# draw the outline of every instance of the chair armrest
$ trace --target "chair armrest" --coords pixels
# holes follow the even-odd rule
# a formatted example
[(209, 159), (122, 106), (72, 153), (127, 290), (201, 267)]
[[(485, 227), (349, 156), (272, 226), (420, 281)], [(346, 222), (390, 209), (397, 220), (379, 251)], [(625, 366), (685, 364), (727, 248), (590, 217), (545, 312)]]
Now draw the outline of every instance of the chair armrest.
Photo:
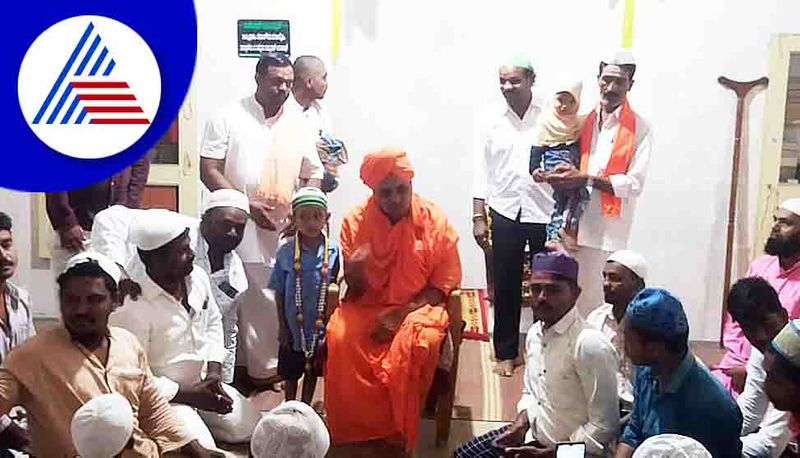
[(461, 291), (458, 289), (451, 291), (447, 299), (447, 309), (450, 321), (450, 331), (454, 347), (458, 347), (462, 340), (462, 334), (464, 327), (462, 312)]
[(332, 283), (328, 287), (327, 295), (326, 314), (326, 322), (329, 321), (332, 315), (340, 303), (340, 288), (338, 284)]

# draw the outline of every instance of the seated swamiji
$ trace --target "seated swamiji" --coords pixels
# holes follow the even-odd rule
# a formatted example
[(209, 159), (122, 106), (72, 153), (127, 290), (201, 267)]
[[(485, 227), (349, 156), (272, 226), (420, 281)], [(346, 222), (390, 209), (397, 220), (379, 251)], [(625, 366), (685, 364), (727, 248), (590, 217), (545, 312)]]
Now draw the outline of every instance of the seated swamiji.
[(449, 322), (445, 304), (447, 295), (460, 284), (462, 274), (457, 246), (458, 236), (439, 207), (413, 193), (412, 185), (413, 169), (404, 151), (386, 148), (365, 156), (360, 174), (364, 183), (373, 190), (373, 195), (347, 215), (342, 224), (340, 243), (347, 290), (344, 299), (331, 318), (326, 331), (328, 357), (326, 365), (324, 393), (328, 424), (334, 446), (370, 443), (405, 453), (413, 448), (416, 442), (421, 403), (431, 383)]

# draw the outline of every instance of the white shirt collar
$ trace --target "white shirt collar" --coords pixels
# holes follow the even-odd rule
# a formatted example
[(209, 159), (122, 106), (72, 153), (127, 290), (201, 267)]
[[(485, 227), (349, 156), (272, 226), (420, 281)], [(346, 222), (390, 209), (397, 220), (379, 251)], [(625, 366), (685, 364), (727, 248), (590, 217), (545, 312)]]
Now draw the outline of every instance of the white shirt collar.
[[(142, 288), (142, 297), (150, 303), (162, 295), (167, 298), (177, 303), (181, 303), (176, 298), (167, 292), (160, 286), (147, 274), (146, 269), (143, 269), (143, 275), (139, 276), (136, 280)], [(184, 280), (186, 284), (186, 301), (192, 309), (199, 312), (199, 304), (195, 304), (190, 300), (192, 288), (194, 270)], [(194, 266), (195, 270), (199, 267)]]
[(579, 317), (577, 309), (574, 305), (570, 310), (563, 315), (560, 320), (553, 325), (549, 328), (545, 329), (542, 327), (544, 333), (548, 334), (553, 333), (560, 335), (565, 334), (572, 325)]
[(502, 116), (509, 116), (516, 121), (520, 121), (525, 122), (532, 114), (537, 113), (540, 109), (539, 105), (534, 95), (532, 93), (530, 102), (527, 109), (520, 120), (519, 116), (516, 113), (507, 102), (504, 102), (504, 106), (501, 112)]

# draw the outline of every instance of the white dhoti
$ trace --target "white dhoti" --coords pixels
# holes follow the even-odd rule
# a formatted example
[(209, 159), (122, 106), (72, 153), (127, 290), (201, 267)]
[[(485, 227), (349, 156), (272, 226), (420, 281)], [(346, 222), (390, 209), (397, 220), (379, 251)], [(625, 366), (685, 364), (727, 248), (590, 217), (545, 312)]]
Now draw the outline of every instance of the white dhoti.
[(581, 293), (577, 301), (577, 306), (581, 315), (585, 317), (593, 310), (604, 303), (603, 282), (603, 278), (602, 274), (604, 266), (611, 253), (603, 250), (584, 246), (580, 246), (578, 250), (570, 253), (579, 263), (579, 269), (578, 284), (581, 289)]
[(239, 326), (237, 360), (247, 367), (247, 372), (250, 377), (261, 379), (268, 378), (277, 374), (278, 354), (279, 345), (278, 338), (278, 318), (275, 300), (273, 291), (267, 289), (268, 280), (272, 269), (263, 263), (243, 263), (249, 286), (248, 290), (238, 298)]
[(235, 389), (227, 384), (223, 384), (223, 388), (233, 401), (233, 412), (224, 415), (196, 409), (186, 405), (176, 404), (171, 404), (173, 412), (179, 419), (187, 430), (206, 448), (216, 448), (215, 440), (232, 444), (249, 442), (254, 429), (261, 417), (261, 412), (253, 406), (251, 402)]

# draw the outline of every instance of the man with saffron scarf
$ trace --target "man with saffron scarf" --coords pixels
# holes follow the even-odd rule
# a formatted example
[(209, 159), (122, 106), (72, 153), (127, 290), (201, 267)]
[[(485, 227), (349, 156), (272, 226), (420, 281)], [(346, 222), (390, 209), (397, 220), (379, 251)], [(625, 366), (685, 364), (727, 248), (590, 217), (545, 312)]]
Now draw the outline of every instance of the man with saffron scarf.
[(416, 444), (421, 402), (431, 383), (449, 322), (444, 303), (447, 296), (461, 281), (461, 268), (457, 245), (458, 236), (439, 207), (413, 193), (411, 180), (415, 173), (404, 151), (385, 148), (365, 156), (360, 174), (364, 183), (374, 191), (372, 197), (349, 213), (343, 221), (340, 240), (347, 291), (341, 305), (331, 317), (326, 333), (328, 355), (325, 377), (325, 404), (329, 429), (335, 446), (350, 445), (385, 450), (386, 456), (402, 456)]
[(627, 100), (627, 93), (631, 88), (636, 67), (632, 54), (625, 49), (600, 63), (598, 79), (601, 99), (596, 109), (588, 114), (581, 131), (580, 140), (580, 168), (563, 163), (545, 178), (554, 188), (573, 189), (585, 186), (591, 191), (590, 200), (582, 217), (577, 240), (579, 248), (574, 255), (581, 265), (579, 284), (584, 288), (577, 306), (584, 315), (603, 302), (602, 271), (605, 263), (611, 252), (626, 249), (634, 215), (636, 199), (642, 192), (651, 149), (651, 131), (644, 119), (632, 110)]

